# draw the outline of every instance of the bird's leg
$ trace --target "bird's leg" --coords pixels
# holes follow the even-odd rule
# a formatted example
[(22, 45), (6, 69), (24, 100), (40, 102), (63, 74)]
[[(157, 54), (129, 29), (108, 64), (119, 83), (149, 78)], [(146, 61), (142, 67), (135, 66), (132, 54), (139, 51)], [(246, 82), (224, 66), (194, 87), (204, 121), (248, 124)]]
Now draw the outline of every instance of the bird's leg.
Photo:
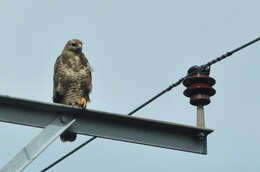
[(87, 106), (87, 102), (85, 98), (81, 98), (80, 104), (80, 108), (81, 107), (85, 109)]

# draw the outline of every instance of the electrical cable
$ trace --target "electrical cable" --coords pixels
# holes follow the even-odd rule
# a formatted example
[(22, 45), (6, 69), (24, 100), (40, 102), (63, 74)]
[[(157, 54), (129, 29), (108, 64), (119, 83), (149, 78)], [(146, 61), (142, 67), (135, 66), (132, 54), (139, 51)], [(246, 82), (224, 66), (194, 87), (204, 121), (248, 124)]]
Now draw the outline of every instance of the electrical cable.
[[(197, 69), (181, 78), (176, 82), (170, 85), (170, 86), (159, 93), (144, 103), (129, 113), (128, 114), (128, 115), (132, 115), (147, 105), (167, 92), (169, 92), (172, 88), (176, 87), (182, 83), (184, 79), (201, 71), (222, 60), (245, 48), (251, 45), (260, 40), (260, 37), (257, 38), (233, 50), (226, 53), (221, 56), (214, 59), (203, 65), (202, 65)], [(61, 161), (69, 156), (81, 148), (97, 138), (98, 137), (94, 136), (83, 143), (65, 155), (41, 171), (42, 172), (44, 172), (51, 168), (57, 164)]]

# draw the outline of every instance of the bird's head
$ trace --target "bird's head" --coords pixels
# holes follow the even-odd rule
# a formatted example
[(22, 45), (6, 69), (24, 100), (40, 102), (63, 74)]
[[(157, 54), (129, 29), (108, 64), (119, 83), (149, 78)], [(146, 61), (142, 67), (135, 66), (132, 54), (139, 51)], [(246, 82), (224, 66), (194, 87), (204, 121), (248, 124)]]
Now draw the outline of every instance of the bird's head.
[(82, 42), (80, 40), (76, 39), (71, 39), (73, 40), (69, 40), (66, 45), (64, 49), (65, 50), (71, 51), (77, 53), (81, 53), (82, 49)]

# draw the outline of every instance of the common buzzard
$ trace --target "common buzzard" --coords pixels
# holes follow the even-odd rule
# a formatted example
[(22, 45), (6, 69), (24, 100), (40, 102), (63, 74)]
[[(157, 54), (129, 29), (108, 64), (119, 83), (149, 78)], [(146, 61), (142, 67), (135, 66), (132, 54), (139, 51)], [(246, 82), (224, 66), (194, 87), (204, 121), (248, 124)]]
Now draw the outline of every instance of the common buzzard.
[[(86, 108), (88, 100), (90, 101), (89, 95), (92, 89), (92, 79), (91, 72), (92, 70), (86, 57), (82, 52), (82, 42), (77, 39), (73, 39), (68, 41), (63, 50), (61, 54), (57, 59), (54, 68), (54, 75), (53, 79), (54, 83), (53, 94), (53, 102), (58, 103)], [(76, 133), (65, 131), (60, 137), (62, 141), (74, 141), (76, 138)]]

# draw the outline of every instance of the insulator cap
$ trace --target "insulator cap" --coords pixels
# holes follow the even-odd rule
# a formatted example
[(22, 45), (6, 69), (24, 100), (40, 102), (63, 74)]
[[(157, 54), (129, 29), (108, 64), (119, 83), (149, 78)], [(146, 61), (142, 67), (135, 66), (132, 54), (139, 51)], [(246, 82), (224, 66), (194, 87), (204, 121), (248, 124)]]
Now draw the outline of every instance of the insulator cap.
[[(183, 85), (187, 87), (188, 88), (184, 91), (184, 95), (188, 97), (190, 97), (190, 104), (195, 106), (204, 105), (208, 105), (210, 102), (210, 97), (214, 95), (216, 92), (214, 88), (211, 87), (215, 84), (215, 79), (214, 79), (211, 77), (209, 77), (210, 69), (211, 68), (208, 68), (196, 73), (195, 73), (188, 77), (183, 81)], [(192, 73), (193, 72), (199, 68), (198, 66), (193, 66), (188, 70), (188, 74)]]

